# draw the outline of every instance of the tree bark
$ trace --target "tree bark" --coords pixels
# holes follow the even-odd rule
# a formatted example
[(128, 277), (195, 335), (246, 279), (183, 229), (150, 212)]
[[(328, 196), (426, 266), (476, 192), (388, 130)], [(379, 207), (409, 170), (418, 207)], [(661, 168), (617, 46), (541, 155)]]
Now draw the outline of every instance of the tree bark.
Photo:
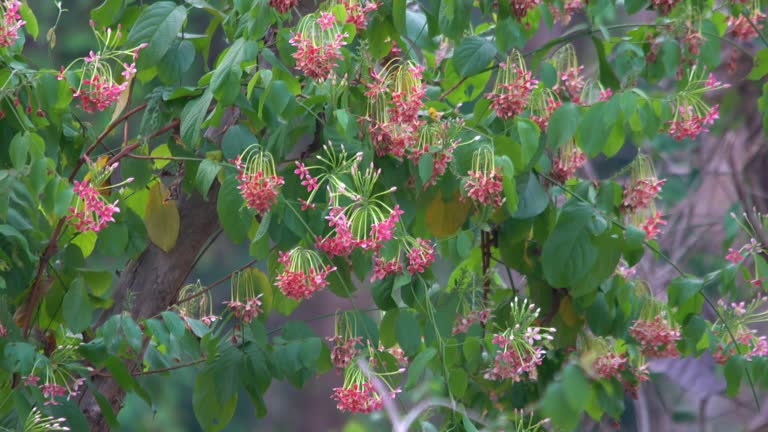
[[(102, 314), (101, 323), (111, 316), (122, 312), (127, 303), (130, 303), (130, 313), (136, 320), (154, 316), (171, 306), (177, 299), (179, 291), (191, 269), (200, 250), (219, 227), (216, 205), (218, 183), (211, 188), (207, 201), (197, 192), (190, 195), (182, 195), (177, 203), (180, 216), (180, 233), (175, 247), (167, 253), (151, 243), (138, 258), (130, 262), (123, 272), (115, 289), (114, 305)], [(92, 391), (86, 389), (81, 398), (79, 404), (88, 421), (90, 431), (108, 431), (109, 427)], [(126, 392), (110, 377), (96, 375), (92, 380), (95, 389), (103, 395), (110, 404), (114, 413), (119, 413)], [(138, 360), (130, 362), (126, 365), (131, 372), (140, 370), (142, 362), (143, 353), (139, 353)], [(125, 301), (130, 297), (130, 302)]]

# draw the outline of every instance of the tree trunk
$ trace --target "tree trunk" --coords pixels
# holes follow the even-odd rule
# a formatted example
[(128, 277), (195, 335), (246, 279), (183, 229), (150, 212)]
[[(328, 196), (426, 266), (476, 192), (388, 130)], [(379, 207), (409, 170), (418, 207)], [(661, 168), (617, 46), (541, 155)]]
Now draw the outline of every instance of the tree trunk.
[[(168, 253), (150, 243), (138, 258), (130, 262), (122, 273), (115, 289), (114, 306), (103, 313), (100, 323), (112, 315), (120, 313), (126, 305), (126, 299), (131, 298), (131, 313), (135, 320), (154, 316), (166, 309), (176, 301), (180, 289), (195, 263), (195, 259), (203, 246), (219, 227), (216, 206), (218, 183), (211, 188), (207, 202), (196, 192), (191, 195), (182, 195), (177, 203), (180, 216), (180, 233), (175, 247)], [(86, 388), (81, 398), (79, 404), (89, 423), (90, 431), (108, 431), (109, 427), (92, 392)], [(92, 381), (94, 386), (109, 402), (114, 413), (119, 413), (125, 393), (111, 377), (95, 376)], [(139, 353), (138, 360), (126, 364), (130, 372), (140, 371), (143, 353)]]

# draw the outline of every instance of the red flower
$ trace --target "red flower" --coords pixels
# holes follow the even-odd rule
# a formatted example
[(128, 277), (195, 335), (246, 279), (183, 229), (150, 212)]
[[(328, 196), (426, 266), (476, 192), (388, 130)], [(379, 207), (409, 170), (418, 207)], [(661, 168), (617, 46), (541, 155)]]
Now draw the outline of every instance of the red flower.
[(309, 298), (317, 291), (329, 285), (326, 279), (329, 273), (336, 269), (328, 265), (323, 266), (320, 258), (315, 252), (302, 248), (298, 247), (293, 249), (289, 253), (280, 252), (279, 262), (284, 265), (284, 269), (282, 273), (278, 275), (275, 282), (279, 289), (288, 297), (297, 300)]
[(0, 18), (0, 47), (7, 47), (13, 45), (17, 40), (19, 36), (18, 32), (26, 23), (18, 12), (22, 2), (16, 0), (0, 0), (0, 11), (2, 14), (2, 18)]
[(333, 388), (334, 394), (330, 397), (338, 402), (337, 407), (342, 412), (346, 411), (354, 413), (370, 413), (376, 410), (381, 410), (382, 406), (382, 400), (370, 382), (365, 382), (361, 383), (356, 383), (346, 388), (343, 387)]
[(653, 321), (643, 320), (637, 320), (629, 330), (630, 335), (640, 344), (640, 348), (643, 355), (648, 357), (665, 358), (675, 358), (679, 356), (675, 343), (681, 338), (680, 333), (668, 324), (667, 321), (657, 316)]

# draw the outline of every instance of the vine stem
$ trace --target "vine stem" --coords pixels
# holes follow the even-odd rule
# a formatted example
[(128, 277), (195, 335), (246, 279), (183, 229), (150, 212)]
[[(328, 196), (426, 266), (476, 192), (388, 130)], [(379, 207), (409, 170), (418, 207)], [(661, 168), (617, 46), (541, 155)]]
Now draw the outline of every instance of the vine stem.
[[(544, 178), (553, 184), (558, 186), (565, 192), (575, 198), (579, 201), (590, 206), (596, 211), (602, 214), (608, 221), (617, 226), (624, 231), (628, 230), (626, 225), (616, 220), (601, 209), (595, 207), (592, 203), (553, 178), (534, 169), (534, 173)], [(702, 289), (698, 289), (697, 293), (702, 296), (705, 301), (712, 309), (715, 313), (717, 317), (722, 323), (735, 346), (739, 355), (743, 355), (741, 348), (738, 344), (734, 334), (717, 308), (714, 302), (704, 293)], [(652, 251), (675, 270), (681, 277), (687, 277), (687, 275), (675, 262), (654, 245), (645, 240), (643, 245)], [(745, 373), (751, 389), (754, 400), (758, 409), (761, 407), (754, 383), (749, 370), (745, 367)]]

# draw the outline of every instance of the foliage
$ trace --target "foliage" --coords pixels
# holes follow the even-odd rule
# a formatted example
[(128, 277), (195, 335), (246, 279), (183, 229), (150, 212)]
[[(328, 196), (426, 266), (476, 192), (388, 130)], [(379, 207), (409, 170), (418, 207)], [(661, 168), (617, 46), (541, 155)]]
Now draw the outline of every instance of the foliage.
[[(718, 119), (718, 105), (707, 102), (707, 95), (728, 88), (711, 73), (720, 63), (721, 40), (737, 43), (758, 37), (763, 14), (737, 1), (715, 10), (713, 2), (571, 1), (329, 0), (314, 8), (288, 0), (105, 1), (91, 12), (94, 49), (66, 65), (38, 68), (24, 56), (32, 38), (56, 49), (56, 25), (44, 34), (28, 3), (0, 0), (0, 243), (0, 416), (26, 430), (89, 429), (100, 422), (114, 428), (124, 392), (152, 402), (141, 377), (194, 367), (194, 414), (204, 430), (220, 431), (230, 422), (243, 389), (261, 416), (269, 410), (263, 399), (273, 380), (284, 380), (300, 388), (315, 376), (336, 369), (344, 376), (329, 394), (342, 412), (390, 411), (391, 399), (412, 391), (435, 403), (431, 410), (414, 411), (422, 424), (440, 420), (443, 428), (539, 430), (548, 418), (556, 429), (574, 430), (584, 417), (622, 419), (625, 397), (649, 378), (645, 363), (649, 358), (699, 356), (709, 350), (722, 365), (730, 396), (744, 383), (765, 382), (768, 345), (747, 326), (764, 318), (755, 302), (719, 304), (715, 323), (701, 316), (708, 286), (730, 293), (738, 268), (752, 291), (760, 291), (766, 264), (761, 244), (750, 243), (728, 255), (732, 263), (701, 278), (682, 273), (666, 287), (668, 302), (654, 298), (647, 284), (631, 276), (641, 259), (666, 259), (656, 243), (666, 222), (654, 203), (663, 186), (648, 157), (640, 156), (599, 183), (576, 175), (587, 160), (660, 139), (694, 140)], [(235, 269), (222, 281), (173, 286), (169, 304), (162, 296), (134, 299), (123, 283), (130, 271), (153, 268), (147, 253), (182, 254), (179, 242), (194, 235), (185, 221), (204, 217), (212, 211), (230, 242), (248, 242), (257, 267)], [(297, 319), (267, 332), (266, 318), (291, 312), (323, 289), (345, 298), (371, 294), (377, 308), (374, 314), (352, 307), (335, 315), (336, 334), (321, 336)], [(583, 68), (590, 62), (569, 43), (592, 42), (597, 70)], [(228, 283), (232, 294), (223, 307), (212, 304), (211, 291)], [(536, 48), (522, 51), (554, 25), (567, 30)], [(750, 78), (761, 79), (766, 71), (765, 48), (758, 53)], [(396, 430), (406, 430), (415, 417), (390, 418)], [(120, 391), (106, 396), (104, 382), (115, 382)], [(198, 207), (181, 209), (194, 195), (201, 196)], [(158, 309), (156, 314), (142, 314), (138, 302)], [(616, 18), (625, 12), (632, 16), (630, 25)]]

